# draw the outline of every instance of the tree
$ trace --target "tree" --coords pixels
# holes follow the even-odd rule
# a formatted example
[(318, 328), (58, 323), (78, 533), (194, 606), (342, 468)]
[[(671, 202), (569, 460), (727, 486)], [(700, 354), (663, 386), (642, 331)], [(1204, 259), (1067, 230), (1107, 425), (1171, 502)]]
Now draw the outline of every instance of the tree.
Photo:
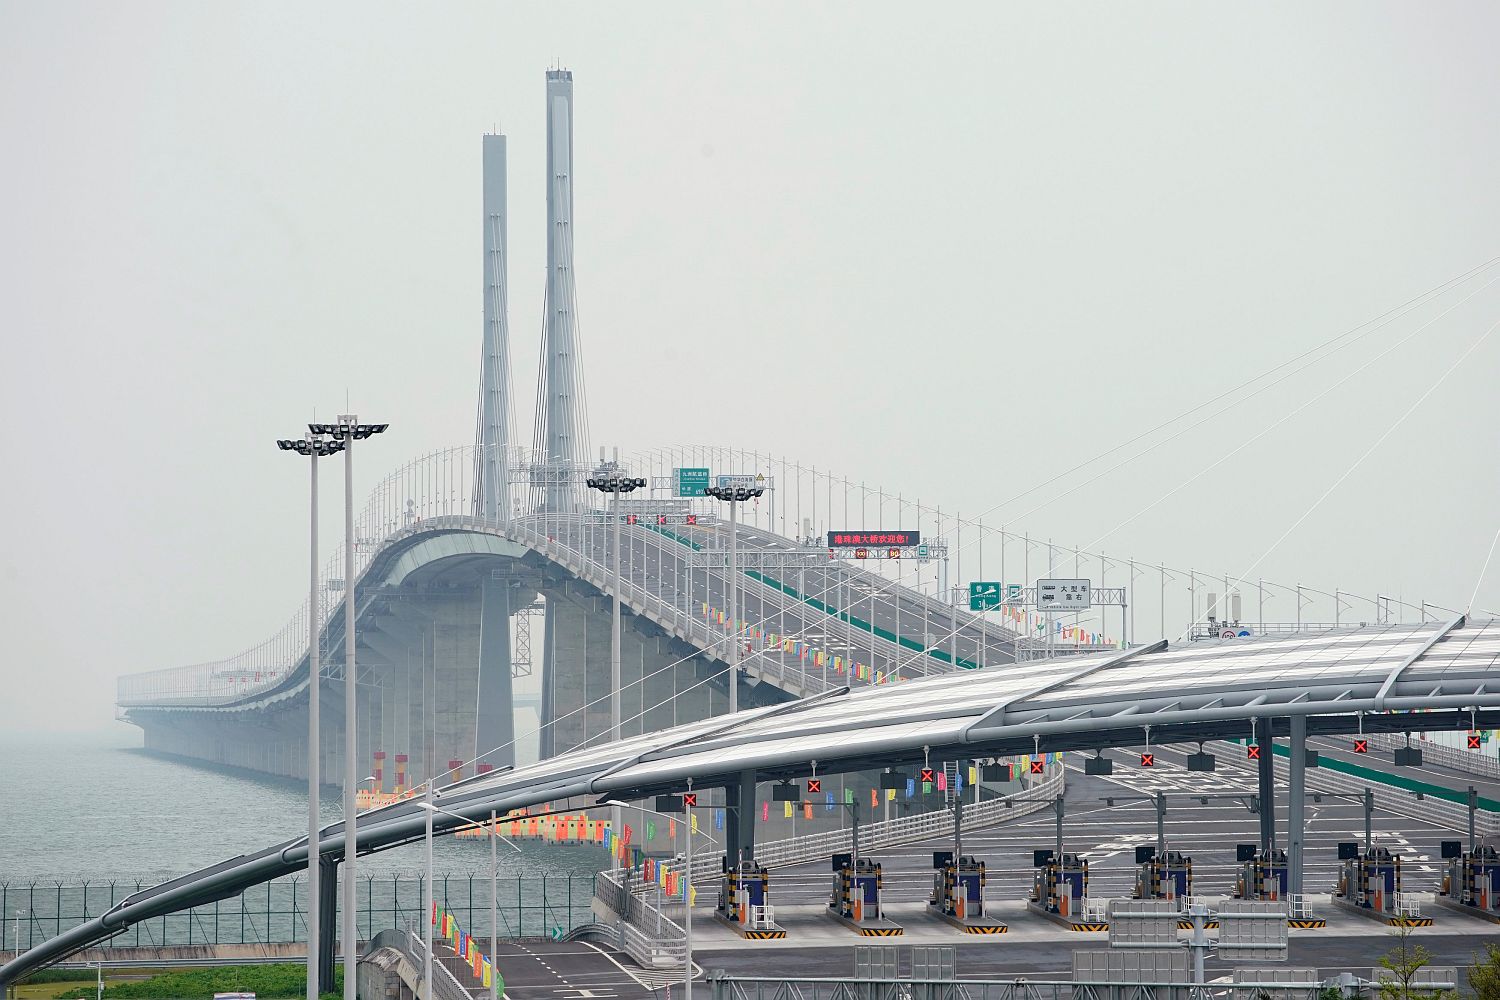
[(1474, 961), (1468, 971), (1470, 993), (1474, 1000), (1500, 1000), (1500, 947), (1493, 943), (1486, 943), (1483, 957), (1475, 956)]
[(1438, 995), (1436, 991), (1414, 986), (1414, 982), (1420, 970), (1431, 963), (1432, 955), (1422, 945), (1413, 943), (1411, 939), (1412, 928), (1402, 918), (1395, 928), (1397, 945), (1379, 959), (1378, 964), (1390, 974), (1378, 977), (1378, 995), (1381, 1000), (1434, 1000)]

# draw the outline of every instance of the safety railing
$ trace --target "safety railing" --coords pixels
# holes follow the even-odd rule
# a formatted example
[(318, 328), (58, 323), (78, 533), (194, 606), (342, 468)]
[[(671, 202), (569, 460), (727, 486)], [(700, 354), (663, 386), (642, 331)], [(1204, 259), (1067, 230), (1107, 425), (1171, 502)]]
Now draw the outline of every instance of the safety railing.
[[(534, 513), (514, 518), (503, 528), (498, 520), (475, 516), (475, 448), (465, 447), (432, 451), (378, 482), (355, 522), (354, 581), (359, 579), (385, 547), (411, 535), (445, 527), (487, 531), (543, 545), (547, 553), (590, 575), (590, 581), (608, 590), (612, 577), (609, 565), (580, 548), (585, 523), (594, 529), (589, 540), (607, 549), (605, 512), (591, 506), (597, 500), (577, 482), (577, 510), (559, 513)], [(322, 579), (327, 582), (314, 607), (307, 600), (274, 636), (234, 656), (186, 666), (123, 676), (118, 683), (117, 702), (126, 707), (237, 701), (277, 688), (304, 660), (311, 616), (327, 644), (327, 625), (342, 610), (345, 569), (342, 545), (324, 562)], [(729, 641), (695, 614), (693, 589), (674, 577), (669, 586), (624, 582), (626, 600), (714, 649)], [(835, 615), (818, 625), (851, 645), (857, 643), (892, 664), (911, 658), (901, 644), (859, 629)], [(780, 679), (815, 675), (795, 659), (768, 649), (758, 650), (754, 669), (774, 663)], [(899, 590), (906, 602), (937, 608), (924, 593), (847, 566), (851, 577), (876, 579), (887, 594)], [(525, 456), (512, 448), (509, 483), (519, 499), (531, 488)], [(746, 575), (740, 586), (768, 603), (800, 603)], [(944, 664), (935, 659), (920, 672), (937, 672)]]
[[(596, 892), (598, 901), (615, 913), (619, 918), (614, 928), (619, 948), (645, 968), (681, 967), (686, 960), (686, 934), (682, 926), (671, 919), (645, 896), (632, 893), (620, 873), (604, 872), (598, 875)], [(609, 934), (602, 926), (595, 931), (596, 937)]]
[(1419, 893), (1409, 892), (1396, 892), (1395, 897), (1395, 905), (1399, 916), (1413, 919), (1422, 917), (1423, 896)]
[[(1500, 757), (1486, 754), (1479, 750), (1466, 750), (1431, 741), (1419, 741), (1413, 744), (1421, 750), (1425, 761), (1463, 771), (1482, 777), (1500, 778)], [(1387, 750), (1393, 750), (1406, 745), (1406, 737), (1399, 734), (1372, 734), (1368, 737), (1371, 746)]]
[[(232, 897), (135, 923), (100, 946), (107, 949), (193, 945), (257, 945), (306, 941), (308, 909), (306, 880), (296, 876), (272, 880)], [(108, 911), (126, 897), (161, 881), (157, 879), (68, 882), (58, 878), (24, 882), (0, 880), (0, 909), (8, 918), (0, 923), (0, 951), (26, 950)], [(496, 931), (501, 938), (540, 937), (581, 926), (593, 921), (591, 903), (596, 891), (594, 874), (527, 877), (509, 876), (496, 879)], [(372, 936), (380, 929), (421, 919), (426, 889), (423, 877), (372, 875), (358, 879), (355, 896), (357, 929), (361, 938)], [(438, 874), (433, 883), (433, 898), (478, 937), (489, 937), (492, 883), (487, 874)]]
[[(1325, 758), (1319, 767), (1306, 769), (1303, 779), (1308, 791), (1350, 796), (1362, 795), (1367, 788), (1375, 788), (1377, 808), (1409, 818), (1431, 822), (1455, 831), (1467, 831), (1469, 813), (1466, 806), (1443, 797), (1411, 790), (1412, 780), (1399, 774), (1379, 772), (1377, 768), (1368, 767), (1374, 774), (1369, 777), (1339, 771), (1331, 759)], [(1481, 807), (1475, 814), (1475, 829), (1478, 837), (1500, 836), (1500, 814)], [(1243, 748), (1231, 747), (1231, 752), (1218, 756), (1218, 761), (1243, 770), (1255, 770), (1255, 763), (1243, 759)], [(1284, 779), (1289, 769), (1288, 762), (1279, 754), (1275, 754), (1273, 768)], [(1455, 795), (1453, 790), (1434, 789)]]
[[(243, 698), (279, 686), (305, 656), (310, 619), (321, 635), (342, 604), (345, 570), (342, 545), (323, 564), (324, 589), (313, 606), (305, 600), (287, 623), (268, 639), (236, 655), (192, 665), (129, 675), (120, 679), (117, 698), (123, 706), (143, 706), (215, 698)], [(464, 520), (471, 524), (498, 526), (499, 520), (480, 516), (477, 485), (478, 453), (472, 446), (439, 449), (416, 459), (379, 481), (355, 519), (353, 577), (356, 581), (389, 542), (408, 532), (427, 529), (442, 520)], [(537, 466), (524, 449), (508, 448), (503, 457), (508, 494), (500, 506), (507, 510), (532, 509), (541, 480), (554, 474), (553, 466)], [(1002, 568), (1007, 541), (1028, 551), (1043, 544), (1008, 531), (986, 528), (903, 500), (897, 510), (915, 511), (920, 526), (923, 516), (943, 535), (945, 524), (960, 533), (967, 530), (999, 536)], [(1129, 577), (1155, 569), (1165, 580), (1188, 581), (1194, 594), (1219, 576), (1180, 570), (1074, 551), (1074, 561), (1098, 559), (1101, 586), (1105, 568), (1125, 569)], [(904, 587), (874, 569), (845, 567), (853, 578), (877, 583), (884, 593), (899, 592), (911, 604), (965, 618), (962, 612), (928, 596), (920, 587)], [(580, 512), (598, 512), (594, 504), (604, 502), (583, 487), (581, 469), (569, 469), (561, 491)], [(1389, 621), (1394, 607), (1390, 598), (1361, 598), (1337, 589), (1332, 592), (1335, 608), (1346, 608), (1355, 599), (1369, 602), (1379, 621)], [(1307, 587), (1255, 582), (1263, 604), (1267, 587), (1283, 595), (1328, 594)], [(761, 460), (734, 449), (717, 449), (715, 464)], [(771, 531), (776, 516), (759, 516), (752, 506), (745, 514), (763, 531)], [(688, 621), (693, 618), (683, 587), (670, 600)], [(781, 527), (784, 536), (803, 520), (800, 506), (790, 526), (785, 515), (791, 509), (783, 505)], [(801, 494), (789, 478), (780, 484), (783, 503)], [(807, 469), (781, 459), (783, 475), (793, 470), (799, 483)], [(828, 476), (812, 472), (812, 486), (834, 486)], [(688, 454), (704, 455), (704, 449), (678, 449), (679, 461), (691, 461)], [(643, 466), (669, 457), (665, 451), (644, 455)], [(545, 515), (529, 515), (511, 524), (542, 521)], [(855, 629), (858, 643), (868, 643), (869, 635)], [(887, 650), (893, 660), (908, 658), (899, 650)], [(1267, 632), (1287, 626), (1267, 624), (1256, 628)], [(941, 661), (936, 659), (921, 672), (933, 672)], [(650, 589), (635, 589), (637, 599), (645, 598)], [(1056, 547), (1047, 542), (1050, 566)], [(876, 637), (876, 651), (884, 650), (883, 639)], [(1418, 607), (1425, 619), (1430, 604)], [(884, 501), (899, 499), (884, 493)]]
[(433, 955), (433, 976), (430, 998), (422, 992), (427, 950), (421, 937), (408, 929), (388, 929), (375, 934), (364, 951), (367, 956), (380, 949), (389, 949), (401, 955), (406, 967), (402, 969), (403, 979), (410, 977), (408, 984), (418, 1000), (472, 1000), (472, 996), (437, 954)]

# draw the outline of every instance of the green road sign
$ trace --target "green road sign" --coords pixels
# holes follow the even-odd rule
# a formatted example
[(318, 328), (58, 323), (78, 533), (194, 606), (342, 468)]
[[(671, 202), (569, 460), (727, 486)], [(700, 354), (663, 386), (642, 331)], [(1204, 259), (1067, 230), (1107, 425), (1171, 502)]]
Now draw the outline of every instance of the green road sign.
[(1002, 603), (1000, 582), (976, 581), (969, 584), (969, 611), (981, 611), (999, 608)]
[(710, 484), (710, 470), (706, 468), (678, 468), (674, 470), (676, 475), (677, 493), (678, 497), (700, 497), (706, 495), (705, 491)]

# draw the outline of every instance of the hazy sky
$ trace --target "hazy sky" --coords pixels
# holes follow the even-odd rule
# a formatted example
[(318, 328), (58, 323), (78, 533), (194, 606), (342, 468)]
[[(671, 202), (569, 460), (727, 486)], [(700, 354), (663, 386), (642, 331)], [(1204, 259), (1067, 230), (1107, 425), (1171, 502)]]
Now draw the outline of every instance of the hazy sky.
[[(480, 342), (480, 134), (497, 126), (510, 136), (511, 307), (518, 424), (529, 428), (544, 264), (543, 72), (557, 62), (575, 72), (577, 292), (594, 442), (627, 448), (706, 441), (780, 452), (974, 514), (1500, 254), (1499, 7), (1491, 3), (1297, 3), (1274, 4), (322, 4), (0, 3), (0, 469), (3, 728), (97, 727), (110, 717), (116, 674), (233, 654), (281, 627), (305, 587), (305, 467), (275, 452), (272, 439), (351, 406), (393, 428), (361, 453), (360, 489), (421, 450), (472, 440)], [(1121, 529), (1120, 523), (1493, 277), (1499, 270), (1084, 489), (1054, 500), (1076, 478), (1005, 509), (1016, 529), (1168, 564), (1236, 570), (1257, 560), (1500, 316), (1500, 287), (1487, 288), (1300, 414)], [(1265, 576), (1465, 605), (1497, 525), (1500, 331), (1488, 339), (1260, 564)], [(1500, 570), (1491, 570), (1478, 604), (1500, 602)]]

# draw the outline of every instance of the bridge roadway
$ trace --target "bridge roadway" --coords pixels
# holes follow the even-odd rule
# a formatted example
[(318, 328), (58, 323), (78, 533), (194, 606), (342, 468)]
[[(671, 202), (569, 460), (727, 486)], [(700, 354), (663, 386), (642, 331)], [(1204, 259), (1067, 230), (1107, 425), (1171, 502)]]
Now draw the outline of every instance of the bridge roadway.
[[(908, 677), (948, 672), (957, 666), (971, 668), (1015, 660), (1015, 633), (981, 617), (955, 608), (863, 568), (856, 560), (826, 558), (826, 550), (809, 550), (772, 532), (740, 526), (737, 533), (743, 559), (738, 598), (739, 617), (764, 631), (801, 640), (832, 655), (855, 659), (886, 675), (896, 670)], [(705, 602), (713, 610), (728, 612), (728, 570), (691, 567), (689, 546), (700, 546), (699, 558), (727, 557), (728, 525), (721, 520), (712, 525), (674, 526), (665, 532), (641, 524), (622, 527), (621, 573), (631, 584), (675, 606), (700, 611)], [(569, 539), (601, 566), (612, 567), (611, 531), (595, 531)], [(834, 670), (803, 665), (810, 680), (790, 679), (798, 695), (826, 689)], [(802, 569), (757, 567), (758, 554), (800, 555), (807, 563)], [(764, 642), (747, 642), (753, 651), (765, 648)], [(745, 669), (756, 671), (753, 661)]]

